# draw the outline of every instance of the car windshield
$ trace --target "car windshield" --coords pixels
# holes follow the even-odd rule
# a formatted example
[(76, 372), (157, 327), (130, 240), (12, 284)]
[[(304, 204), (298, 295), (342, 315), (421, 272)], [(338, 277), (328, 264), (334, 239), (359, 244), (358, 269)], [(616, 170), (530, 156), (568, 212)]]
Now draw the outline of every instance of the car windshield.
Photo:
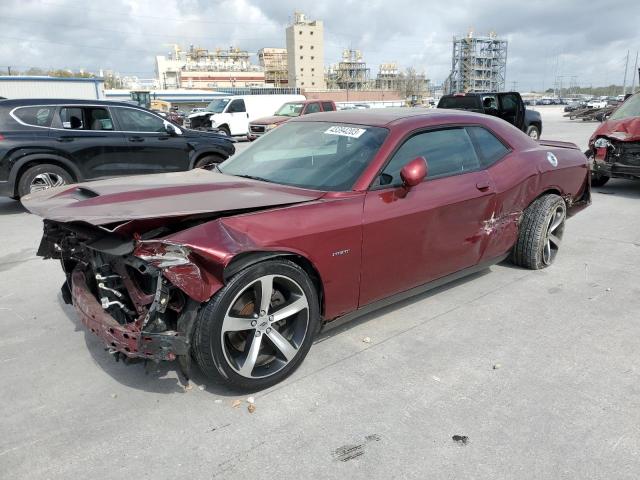
[(303, 109), (304, 105), (303, 103), (286, 103), (274, 114), (280, 116), (296, 117), (300, 115)]
[(635, 94), (622, 104), (609, 118), (612, 120), (618, 120), (627, 118), (632, 117), (640, 116), (640, 94)]
[(216, 99), (209, 103), (205, 110), (206, 111), (216, 113), (222, 113), (224, 110), (227, 104), (229, 103), (230, 99), (226, 98), (222, 98), (220, 99)]
[(244, 151), (221, 164), (219, 169), (222, 173), (304, 188), (326, 191), (346, 191), (350, 189), (371, 161), (387, 136), (388, 130), (384, 128), (350, 124), (318, 122), (290, 122), (266, 134)]

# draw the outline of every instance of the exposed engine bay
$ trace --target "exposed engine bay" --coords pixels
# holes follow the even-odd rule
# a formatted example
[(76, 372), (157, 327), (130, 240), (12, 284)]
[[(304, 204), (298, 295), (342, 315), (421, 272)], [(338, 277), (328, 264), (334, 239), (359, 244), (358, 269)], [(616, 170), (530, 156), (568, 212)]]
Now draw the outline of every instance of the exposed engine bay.
[(77, 224), (63, 224), (46, 220), (43, 237), (38, 253), (42, 258), (59, 258), (67, 279), (61, 290), (66, 303), (73, 303), (83, 323), (94, 333), (103, 339), (111, 353), (131, 358), (140, 358), (154, 360), (180, 360), (186, 374), (189, 366), (189, 340), (199, 303), (191, 299), (164, 277), (161, 270), (142, 258), (134, 255), (134, 241), (108, 233), (94, 227)]

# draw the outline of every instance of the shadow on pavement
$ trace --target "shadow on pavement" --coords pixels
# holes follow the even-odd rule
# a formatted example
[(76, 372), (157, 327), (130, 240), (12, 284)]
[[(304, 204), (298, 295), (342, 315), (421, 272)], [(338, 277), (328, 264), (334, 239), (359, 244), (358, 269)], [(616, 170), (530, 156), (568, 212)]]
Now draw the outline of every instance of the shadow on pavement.
[(5, 215), (10, 215), (23, 213), (27, 212), (27, 211), (18, 200), (14, 200), (9, 198), (0, 198), (0, 216)]
[[(128, 387), (153, 393), (167, 394), (182, 393), (188, 393), (184, 388), (181, 379), (180, 369), (177, 362), (148, 362), (146, 366), (143, 360), (123, 361), (116, 361), (116, 357), (108, 352), (101, 339), (86, 329), (79, 319), (73, 307), (64, 303), (62, 296), (58, 294), (58, 301), (61, 309), (74, 327), (74, 332), (83, 331), (86, 346), (96, 365), (118, 382)], [(206, 385), (206, 392), (223, 397), (237, 397), (239, 392), (230, 388), (220, 379), (210, 379), (204, 376), (195, 362), (193, 360), (190, 379), (194, 390), (200, 385)]]
[(612, 195), (628, 198), (640, 199), (640, 180), (614, 179), (609, 180), (603, 187), (593, 187), (592, 189), (593, 193), (599, 194)]

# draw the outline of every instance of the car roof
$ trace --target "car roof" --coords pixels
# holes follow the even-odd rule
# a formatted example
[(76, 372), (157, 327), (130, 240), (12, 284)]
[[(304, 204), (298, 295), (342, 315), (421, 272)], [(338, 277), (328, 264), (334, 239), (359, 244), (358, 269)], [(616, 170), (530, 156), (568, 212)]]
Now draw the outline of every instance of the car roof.
[(57, 98), (27, 98), (25, 99), (10, 99), (0, 100), (0, 106), (28, 106), (51, 105), (93, 105), (116, 106), (121, 106), (143, 108), (135, 103), (124, 102), (120, 101), (100, 100)]
[(405, 107), (393, 108), (365, 109), (359, 110), (355, 109), (317, 113), (295, 118), (291, 120), (295, 122), (304, 121), (316, 121), (346, 123), (381, 127), (392, 126), (400, 126), (406, 123), (412, 123), (418, 119), (428, 120), (428, 124), (449, 123), (485, 123), (487, 115), (470, 112), (448, 109), (430, 109), (418, 107), (413, 108)]

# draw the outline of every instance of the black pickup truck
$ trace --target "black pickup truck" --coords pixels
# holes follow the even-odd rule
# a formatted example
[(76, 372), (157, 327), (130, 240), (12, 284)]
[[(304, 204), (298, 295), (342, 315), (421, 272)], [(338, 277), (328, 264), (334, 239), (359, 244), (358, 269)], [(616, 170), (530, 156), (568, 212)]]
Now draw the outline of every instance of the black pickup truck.
[(536, 140), (540, 138), (542, 131), (542, 120), (539, 112), (527, 109), (519, 93), (517, 92), (512, 92), (488, 93), (460, 93), (442, 96), (436, 108), (455, 109), (471, 111), (499, 117), (515, 126), (524, 132), (532, 138)]

